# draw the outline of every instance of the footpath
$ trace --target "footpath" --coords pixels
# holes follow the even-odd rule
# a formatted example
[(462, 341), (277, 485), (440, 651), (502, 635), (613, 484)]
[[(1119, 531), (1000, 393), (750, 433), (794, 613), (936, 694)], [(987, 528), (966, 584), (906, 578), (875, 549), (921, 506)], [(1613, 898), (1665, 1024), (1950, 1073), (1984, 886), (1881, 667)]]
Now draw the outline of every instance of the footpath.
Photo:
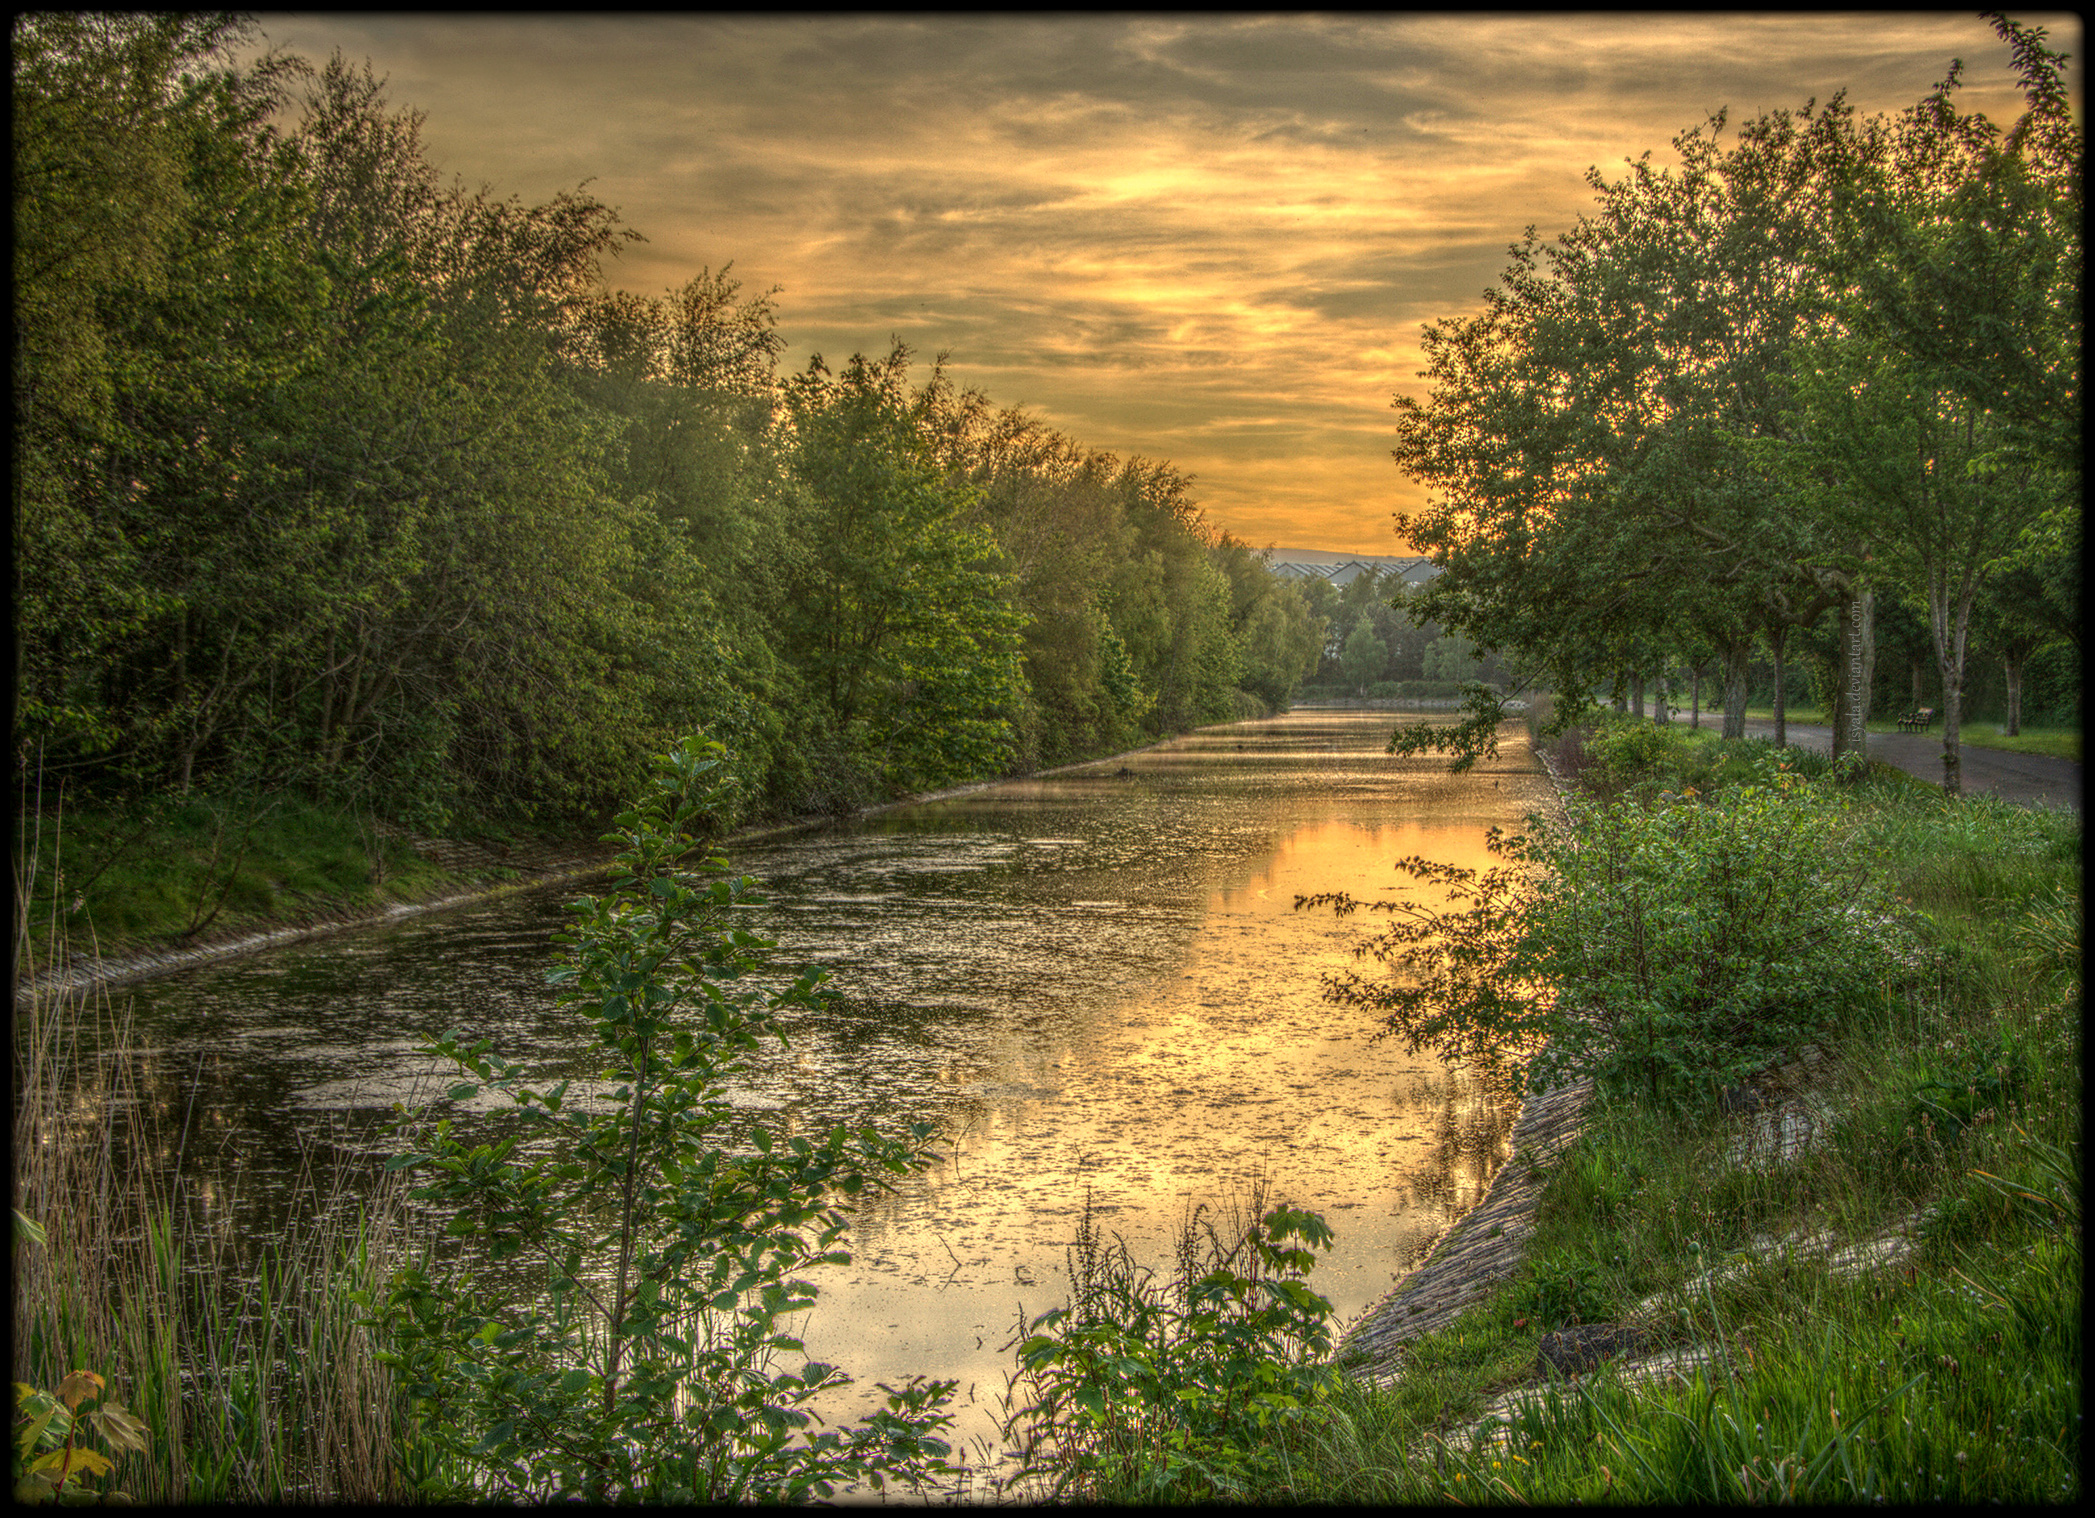
[[(1967, 794), (1989, 794), (2018, 804), (2081, 809), (2082, 767), (2078, 761), (1959, 744), (1963, 787)], [(1939, 733), (1869, 733), (1867, 740), (1868, 754), (1932, 784), (1941, 784), (1943, 744)], [(1829, 725), (1788, 723), (1787, 736), (1791, 744), (1830, 754), (1833, 733)], [(1745, 725), (1747, 737), (1774, 737), (1773, 720), (1748, 720)]]

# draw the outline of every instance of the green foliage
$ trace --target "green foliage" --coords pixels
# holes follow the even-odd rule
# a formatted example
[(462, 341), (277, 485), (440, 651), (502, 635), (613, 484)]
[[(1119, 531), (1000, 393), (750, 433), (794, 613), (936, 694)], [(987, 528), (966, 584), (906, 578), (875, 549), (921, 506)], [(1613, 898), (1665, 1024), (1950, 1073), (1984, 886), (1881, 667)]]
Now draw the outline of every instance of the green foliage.
[(910, 414), (906, 389), (907, 350), (899, 348), (881, 363), (857, 356), (834, 378), (818, 358), (786, 389), (795, 437), (790, 462), (796, 517), (784, 648), (819, 704), (826, 725), (897, 790), (920, 789), (999, 769), (1008, 760), (1012, 713), (1024, 690), (1018, 655), (1020, 620), (1010, 607), (993, 534), (969, 520), (976, 494), (943, 478)]
[(1971, 1124), (1999, 1121), (2022, 1092), (2028, 1080), (2028, 1057), (2018, 1041), (2005, 1029), (1996, 1029), (1991, 1037), (1956, 1058), (1946, 1060), (1916, 1087), (1914, 1098), (1916, 1120), (1924, 1115), (1944, 1138), (1954, 1143)]
[(51, 1502), (70, 1504), (86, 1501), (129, 1502), (127, 1495), (112, 1488), (98, 1493), (90, 1483), (109, 1480), (115, 1468), (111, 1455), (80, 1441), (84, 1423), (113, 1451), (146, 1452), (150, 1446), (150, 1431), (118, 1402), (106, 1396), (104, 1378), (89, 1370), (74, 1370), (51, 1392), (20, 1383), (15, 1384), (17, 1426), (13, 1443), (12, 1489), (16, 1501), (29, 1505)]
[(1304, 678), (1316, 670), (1323, 642), (1321, 621), (1314, 615), (1299, 583), (1276, 583), (1270, 575), (1260, 572), (1268, 587), (1242, 618), (1239, 629), (1243, 653), (1243, 686), (1275, 710), (1285, 710)]
[(1656, 781), (1679, 765), (1689, 747), (1687, 737), (1674, 729), (1636, 720), (1603, 720), (1585, 743), (1594, 772), (1581, 778), (1590, 786), (1596, 781), (1603, 785), (1625, 789), (1643, 781)]
[(1909, 596), (1924, 603), (1941, 686), (1948, 790), (1958, 790), (1957, 727), (1973, 601), (1993, 577), (2026, 566), (2052, 613), (1992, 620), (2012, 686), (2045, 635), (2070, 629), (2078, 578), (2063, 551), (2077, 536), (2081, 135), (2071, 120), (2064, 61), (2035, 29), (1996, 17), (2028, 106), (2009, 131), (1958, 109), (1959, 64), (1930, 96), (1896, 116), (1858, 120), (1842, 96), (1731, 125), (1722, 112), (1673, 139), (1675, 165), (1639, 158), (1615, 181), (1590, 170), (1594, 207), (1554, 242), (1529, 231), (1479, 314), (1426, 326), (1428, 397), (1399, 397), (1397, 461), (1431, 496), (1397, 528), (1446, 571), (1416, 597), (1415, 614), (1511, 651), (1566, 693), (1686, 664), (1721, 670), (1726, 735), (1742, 735), (1747, 663), (1761, 637), (1781, 652), (1834, 606)]
[(1136, 740), (1255, 709), (1284, 707), (1320, 636), (1307, 602), (1243, 544), (1211, 530), (1171, 466), (1090, 452), (933, 374), (912, 392), (905, 351), (779, 382), (775, 291), (744, 298), (727, 269), (704, 271), (658, 300), (609, 290), (603, 261), (638, 235), (579, 189), (534, 206), (445, 184), (423, 149), (420, 115), (390, 108), (371, 68), (269, 55), (235, 66), (251, 27), (232, 19), (26, 16), (14, 31), (16, 264), (15, 724), (18, 779), (42, 765), (99, 792), (285, 789), (441, 832), (478, 813), (598, 819), (645, 780), (649, 759), (677, 734), (703, 725), (735, 750), (750, 808), (789, 812), (857, 806), (912, 790), (1114, 751)]
[(1366, 621), (1357, 624), (1347, 639), (1340, 658), (1340, 665), (1347, 681), (1356, 688), (1364, 688), (1387, 662), (1388, 649)]
[[(1825, 790), (1779, 776), (1775, 784), (1737, 786), (1708, 800), (1654, 806), (1571, 799), (1561, 820), (1532, 819), (1526, 836), (1492, 835), (1492, 850), (1511, 863), (1480, 873), (1416, 858), (1397, 862), (1413, 879), (1445, 890), (1455, 904), (1445, 909), (1405, 900), (1370, 904), (1396, 920), (1355, 951), (1400, 972), (1394, 979), (1349, 972), (1325, 981), (1330, 1000), (1373, 1010), (1413, 1049), (1431, 1046), (1457, 1058), (1505, 1056), (1524, 1062), (1528, 1083), (1538, 1090), (1591, 1076), (1605, 1089), (1638, 1091), (1651, 1100), (1707, 1095), (1793, 1052), (1850, 1013), (1876, 1003), (1907, 967), (1913, 934), (1887, 895), (1870, 884), (1865, 861), (1842, 856), (1845, 808)], [(1343, 894), (1300, 899), (1297, 906), (1330, 905), (1342, 915), (1361, 905)]]
[(1531, 1324), (1546, 1330), (1606, 1321), (1612, 1308), (1598, 1278), (1598, 1270), (1592, 1261), (1561, 1253), (1531, 1259), (1526, 1266), (1524, 1282), (1514, 1289), (1512, 1303)]
[(1458, 723), (1440, 725), (1414, 722), (1394, 729), (1386, 750), (1401, 755), (1429, 752), (1451, 752), (1450, 773), (1465, 773), (1481, 758), (1496, 758), (1499, 726), (1506, 718), (1505, 698), (1497, 691), (1479, 681), (1469, 681), (1460, 686), (1464, 716)]
[(481, 1237), (491, 1259), (529, 1262), (541, 1293), (520, 1304), (487, 1304), (472, 1284), (427, 1266), (401, 1272), (379, 1310), (402, 1346), (392, 1362), (447, 1453), (476, 1471), (486, 1493), (529, 1499), (697, 1501), (799, 1500), (827, 1496), (845, 1481), (918, 1483), (945, 1472), (948, 1383), (909, 1382), (863, 1425), (808, 1434), (810, 1398), (847, 1380), (836, 1368), (812, 1362), (782, 1370), (780, 1357), (805, 1354), (783, 1321), (812, 1305), (816, 1289), (798, 1273), (847, 1260), (839, 1203), (930, 1162), (922, 1126), (905, 1140), (837, 1129), (817, 1140), (754, 1126), (740, 1143), (726, 1083), (761, 1042), (783, 1038), (781, 1016), (816, 997), (824, 974), (809, 970), (779, 986), (752, 978), (770, 945), (732, 923), (736, 907), (755, 901), (752, 882), (705, 852), (699, 829), (727, 806), (731, 788), (723, 746), (693, 736), (658, 762), (655, 784), (616, 821), (620, 854), (610, 895), (579, 901), (559, 970), (560, 1004), (585, 1016), (608, 1066), (595, 1094), (535, 1084), (525, 1071), (452, 1032), (426, 1046), (468, 1077), (449, 1089), (453, 1101), (493, 1092), (512, 1105), (509, 1133), (470, 1144), (439, 1118), (421, 1147), (391, 1162), (426, 1178), (414, 1195), (452, 1213), (451, 1233)]
[(1330, 1307), (1304, 1280), (1333, 1235), (1318, 1216), (1281, 1206), (1264, 1211), (1256, 1193), (1229, 1240), (1196, 1208), (1180, 1230), (1178, 1268), (1168, 1288), (1132, 1259), (1122, 1239), (1106, 1244), (1093, 1220), (1089, 1198), (1070, 1257), (1071, 1304), (1019, 1325), (1017, 1389), (1028, 1400), (1010, 1411), (1005, 1434), (1020, 1441), (1024, 1476), (1041, 1484), (1043, 1496), (1128, 1501), (1243, 1499), (1277, 1474), (1271, 1437), (1279, 1427), (1309, 1417), (1338, 1387), (1337, 1373), (1325, 1362), (1331, 1348)]

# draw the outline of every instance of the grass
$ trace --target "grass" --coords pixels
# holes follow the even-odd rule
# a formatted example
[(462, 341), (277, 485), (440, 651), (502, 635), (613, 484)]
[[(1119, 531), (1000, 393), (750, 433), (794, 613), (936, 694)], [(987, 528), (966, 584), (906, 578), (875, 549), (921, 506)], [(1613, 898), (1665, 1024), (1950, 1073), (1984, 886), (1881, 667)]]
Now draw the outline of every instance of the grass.
[[(1970, 797), (1959, 804), (1882, 768), (1848, 788), (1855, 827), (1844, 856), (1866, 860), (1923, 918), (1926, 957), (1876, 1010), (1822, 1031), (1812, 1083), (1832, 1126), (1824, 1141), (1765, 1169), (1737, 1159), (1737, 1120), (1712, 1110), (1662, 1113), (1628, 1100), (1595, 1106), (1578, 1140), (1549, 1163), (1526, 1267), (1443, 1330), (1408, 1344), (1392, 1376), (1363, 1366), (1306, 1416), (1276, 1423), (1251, 1467), (1269, 1475), (1247, 1500), (1359, 1502), (1783, 1501), (2072, 1501), (2080, 1494), (2081, 1245), (2080, 827), (2078, 817)], [(1569, 1381), (1537, 1365), (1542, 1333), (1576, 1320), (1636, 1324), (1651, 1345), (1700, 1355), (1674, 1375), (1633, 1383), (1611, 1365)], [(1647, 774), (1613, 774), (1571, 737), (1562, 767), (1625, 792), (1729, 783), (1769, 760), (1766, 743), (1668, 745)], [(1852, 1272), (1836, 1267), (1839, 1250), (1888, 1240), (1908, 1253)]]
[(54, 935), (101, 955), (181, 947), (270, 929), (366, 914), (394, 903), (419, 902), (499, 878), (500, 870), (458, 873), (421, 857), (399, 836), (365, 815), (286, 794), (157, 796), (122, 804), (41, 807), (26, 797), (17, 826), (17, 877), (30, 882), (26, 943), (35, 962), (48, 962)]
[[(1966, 719), (1960, 729), (1960, 743), (1971, 746), (2081, 761), (2081, 730), (2077, 728), (2036, 727), (2025, 724), (2020, 735), (2006, 736), (2001, 723)], [(1789, 722), (1828, 725), (1831, 717), (1819, 708), (1790, 706), (1787, 712)], [(1900, 731), (1895, 716), (1871, 720), (1867, 725), (1870, 732), (1895, 733)], [(1773, 721), (1773, 708), (1748, 708), (1746, 715), (1751, 720)], [(1939, 737), (1942, 728), (1939, 719), (1929, 733)], [(1709, 714), (1704, 713), (1706, 727)]]
[(105, 999), (91, 1003), (76, 994), (37, 997), (18, 1021), (14, 1207), (45, 1235), (39, 1243), (17, 1228), (12, 1247), (14, 1381), (33, 1388), (54, 1388), (72, 1370), (91, 1369), (107, 1381), (103, 1396), (141, 1418), (150, 1436), (146, 1452), (120, 1454), (109, 1483), (138, 1502), (399, 1502), (410, 1495), (419, 1443), (379, 1356), (383, 1348), (351, 1294), (376, 1288), (408, 1245), (399, 1188), (381, 1187), (361, 1205), (349, 1204), (346, 1178), (313, 1172), (280, 1238), (257, 1246), (151, 1162), (178, 1155), (182, 1136), (159, 1132), (145, 1116), (128, 1031)]

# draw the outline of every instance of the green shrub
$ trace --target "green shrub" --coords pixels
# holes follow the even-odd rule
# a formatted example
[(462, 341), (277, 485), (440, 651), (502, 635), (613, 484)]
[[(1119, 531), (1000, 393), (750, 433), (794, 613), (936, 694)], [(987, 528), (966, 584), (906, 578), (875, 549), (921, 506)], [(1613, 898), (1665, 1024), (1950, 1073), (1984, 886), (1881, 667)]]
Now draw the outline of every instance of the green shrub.
[(816, 1291), (795, 1273), (848, 1258), (837, 1245), (846, 1223), (834, 1203), (929, 1162), (921, 1126), (905, 1141), (837, 1129), (817, 1140), (754, 1128), (746, 1146), (730, 1145), (727, 1081), (753, 1049), (780, 1034), (780, 1016), (816, 996), (823, 972), (807, 971), (780, 989), (745, 982), (770, 944), (731, 924), (736, 908), (758, 899), (720, 858), (698, 855), (697, 820), (729, 814), (722, 745), (693, 737), (660, 761), (654, 787), (615, 823), (621, 848), (611, 895), (579, 901), (563, 964), (549, 978), (567, 987), (558, 1000), (586, 1017), (609, 1065), (598, 1101), (532, 1085), (524, 1071), (451, 1033), (424, 1046), (473, 1077), (449, 1089), (454, 1102), (492, 1090), (512, 1102), (515, 1132), (470, 1146), (439, 1119), (423, 1148), (390, 1162), (429, 1178), (413, 1195), (453, 1211), (450, 1234), (482, 1236), (490, 1259), (530, 1262), (544, 1291), (519, 1307), (485, 1305), (469, 1282), (420, 1267), (399, 1274), (383, 1306), (403, 1350), (389, 1357), (448, 1452), (475, 1470), (478, 1497), (646, 1501), (797, 1500), (828, 1495), (839, 1481), (917, 1482), (947, 1473), (944, 1408), (954, 1384), (910, 1382), (864, 1425), (807, 1435), (809, 1399), (846, 1380), (833, 1366), (776, 1369), (780, 1356), (805, 1354), (780, 1321), (811, 1306)]
[(1514, 1290), (1513, 1303), (1531, 1325), (1546, 1330), (1604, 1321), (1612, 1314), (1612, 1304), (1600, 1283), (1598, 1268), (1592, 1261), (1564, 1253), (1555, 1253), (1528, 1261), (1523, 1278)]
[(1588, 761), (1594, 773), (1587, 780), (1620, 788), (1670, 778), (1677, 774), (1689, 746), (1685, 734), (1671, 727), (1641, 721), (1605, 717), (1586, 741)]
[[(1734, 787), (1705, 802), (1644, 806), (1572, 798), (1560, 819), (1530, 818), (1527, 836), (1491, 835), (1491, 849), (1511, 863), (1481, 873), (1411, 857), (1397, 868), (1451, 896), (1447, 909), (1406, 901), (1372, 903), (1395, 920), (1356, 950), (1398, 973), (1373, 977), (1357, 971), (1326, 977), (1326, 998), (1378, 1012), (1388, 1032), (1452, 1058), (1524, 1058), (1527, 1083), (1537, 1091), (1592, 1076), (1605, 1091), (1635, 1090), (1652, 1099), (1714, 1092), (1796, 1052), (1847, 1013), (1875, 1002), (1916, 963), (1906, 918), (1843, 848), (1846, 812), (1831, 792), (1781, 775), (1777, 784)], [(1348, 913), (1361, 904), (1342, 894), (1297, 899)]]
[(1196, 1209), (1180, 1233), (1178, 1271), (1168, 1289), (1133, 1261), (1122, 1239), (1106, 1245), (1093, 1222), (1089, 1198), (1070, 1257), (1071, 1302), (1021, 1326), (1016, 1391), (1026, 1400), (1011, 1411), (1004, 1432), (1022, 1450), (1024, 1473), (1052, 1496), (1127, 1501), (1241, 1499), (1277, 1475), (1274, 1433), (1329, 1397), (1340, 1383), (1329, 1363), (1331, 1305), (1304, 1283), (1318, 1248), (1328, 1248), (1333, 1234), (1318, 1216), (1281, 1206), (1265, 1211), (1258, 1196), (1227, 1241)]

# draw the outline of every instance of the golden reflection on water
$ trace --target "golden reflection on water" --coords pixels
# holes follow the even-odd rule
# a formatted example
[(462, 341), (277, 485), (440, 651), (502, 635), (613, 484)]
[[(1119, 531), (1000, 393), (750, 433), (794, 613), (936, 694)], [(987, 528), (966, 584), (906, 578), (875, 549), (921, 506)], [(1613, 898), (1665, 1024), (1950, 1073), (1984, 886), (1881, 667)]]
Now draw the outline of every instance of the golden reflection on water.
[[(779, 939), (784, 958), (833, 967), (841, 1002), (792, 1026), (792, 1047), (755, 1061), (730, 1095), (749, 1117), (796, 1130), (934, 1120), (946, 1134), (938, 1167), (858, 1209), (850, 1265), (816, 1274), (822, 1295), (803, 1332), (808, 1352), (859, 1378), (824, 1414), (854, 1416), (890, 1382), (918, 1373), (960, 1380), (963, 1442), (991, 1437), (1017, 1311), (1037, 1314), (1064, 1301), (1064, 1255), (1087, 1199), (1143, 1260), (1169, 1266), (1173, 1230), (1190, 1205), (1228, 1203), (1264, 1176), (1273, 1197), (1324, 1213), (1338, 1240), (1310, 1282), (1349, 1320), (1385, 1293), (1448, 1222), (1477, 1200), (1501, 1159), (1514, 1104), (1478, 1076), (1376, 1041), (1368, 1014), (1326, 1005), (1320, 984), (1378, 919), (1293, 910), (1296, 895), (1343, 890), (1368, 900), (1410, 887), (1393, 862), (1411, 853), (1470, 867), (1486, 865), (1485, 832), (1541, 805), (1548, 791), (1520, 739), (1466, 776), (1448, 776), (1444, 759), (1387, 756), (1384, 714), (1305, 712), (1201, 732), (1131, 755), (737, 849), (734, 862), (763, 881), (773, 900), (751, 923)], [(562, 894), (494, 901), (192, 970), (135, 988), (141, 1082), (206, 1214), (240, 1215), (242, 1237), (268, 1237), (318, 1157), (370, 1173), (397, 1142), (383, 1131), (389, 1106), (430, 1089), (420, 1038), (450, 1026), (536, 1068), (588, 1077), (595, 1055), (544, 985)], [(461, 1132), (497, 1108), (484, 1093)]]
[(1366, 901), (1417, 892), (1393, 861), (1412, 854), (1477, 869), (1490, 865), (1485, 830), (1537, 803), (1519, 751), (1481, 769), (1462, 806), (1417, 816), (1415, 791), (1448, 792), (1444, 773), (1376, 755), (1388, 721), (1339, 733), (1348, 760), (1389, 774), (1383, 786), (1346, 785), (1348, 804), (1319, 808), (1314, 785), (1290, 800), (1298, 820), (1246, 856), (1201, 867), (1202, 886), (1189, 901), (1190, 931), (1160, 972), (1124, 978), (1098, 1005), (997, 1043), (979, 1060), (957, 1052), (937, 1068), (942, 1089), (972, 1098), (938, 1171), (861, 1210), (854, 1231), (855, 1263), (828, 1280), (805, 1335), (810, 1355), (851, 1368), (869, 1405), (875, 1382), (920, 1371), (961, 1379), (964, 1436), (984, 1439), (1011, 1360), (1005, 1350), (1020, 1306), (1031, 1316), (1064, 1301), (1065, 1251), (1089, 1192), (1108, 1230), (1125, 1236), (1138, 1258), (1169, 1268), (1173, 1230), (1190, 1205), (1241, 1197), (1262, 1176), (1274, 1198), (1322, 1212), (1339, 1238), (1311, 1279), (1347, 1322), (1388, 1291), (1446, 1226), (1479, 1199), (1501, 1160), (1516, 1104), (1489, 1080), (1375, 1040), (1369, 1015), (1323, 1002), (1321, 978), (1354, 965), (1352, 950), (1371, 920), (1294, 910), (1296, 896), (1343, 889)]

